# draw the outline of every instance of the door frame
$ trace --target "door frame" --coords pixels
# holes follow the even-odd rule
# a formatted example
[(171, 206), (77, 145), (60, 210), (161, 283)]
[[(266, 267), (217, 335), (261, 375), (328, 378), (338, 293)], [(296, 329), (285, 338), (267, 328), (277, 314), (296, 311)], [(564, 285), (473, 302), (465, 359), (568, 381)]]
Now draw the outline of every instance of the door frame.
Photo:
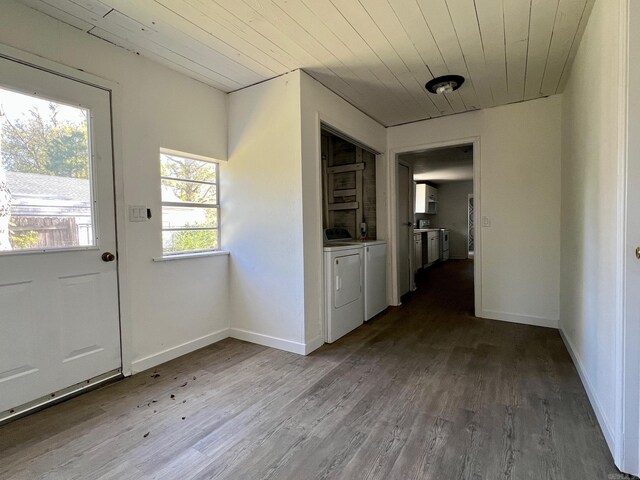
[(476, 316), (482, 316), (482, 229), (477, 229), (478, 221), (481, 215), (481, 136), (472, 136), (395, 148), (389, 150), (388, 174), (389, 180), (389, 211), (390, 225), (394, 226), (390, 230), (390, 250), (392, 257), (392, 276), (393, 282), (392, 297), (393, 305), (400, 305), (398, 270), (398, 223), (397, 212), (398, 194), (397, 190), (399, 155), (412, 152), (425, 151), (468, 144), (473, 144), (473, 177), (474, 210), (476, 230), (474, 240), (475, 244), (474, 263), (474, 307)]
[[(393, 226), (392, 230), (396, 236), (397, 242), (396, 248), (390, 248), (390, 252), (392, 257), (392, 263), (395, 267), (392, 271), (393, 282), (394, 286), (394, 305), (400, 305), (401, 303), (399, 268), (399, 250), (400, 246), (399, 239), (401, 226), (397, 217), (398, 207), (398, 197), (395, 197), (395, 220), (392, 224)], [(413, 167), (410, 163), (402, 161), (398, 159), (396, 163), (395, 170), (396, 175), (394, 184), (396, 188), (394, 194), (398, 195), (399, 180), (398, 169), (400, 165), (408, 168), (410, 188), (408, 207), (409, 211), (409, 219), (412, 219), (414, 213), (415, 185), (413, 181)], [(415, 284), (413, 251), (414, 247), (413, 234), (410, 233), (408, 239), (409, 273), (410, 277), (409, 282), (409, 292), (413, 292), (416, 288)]]
[(117, 289), (119, 305), (119, 314), (121, 366), (123, 376), (130, 376), (132, 372), (132, 326), (128, 285), (129, 281), (128, 262), (126, 244), (126, 206), (124, 200), (124, 168), (122, 150), (120, 114), (122, 102), (120, 88), (118, 83), (97, 76), (0, 43), (0, 57), (100, 89), (108, 92), (110, 101), (112, 154), (115, 214), (115, 223), (117, 266)]
[(640, 169), (640, 76), (640, 66), (630, 60), (640, 49), (640, 33), (631, 27), (640, 17), (640, 9), (635, 2), (625, 0), (620, 3), (619, 39), (618, 104), (618, 175), (617, 194), (616, 277), (617, 306), (616, 323), (616, 410), (613, 453), (616, 465), (623, 471), (635, 474), (640, 474), (640, 352), (638, 348), (640, 341), (640, 306), (634, 293), (639, 286), (638, 267), (635, 250), (640, 241), (638, 234), (640, 227), (637, 217), (637, 207), (640, 197), (637, 193), (637, 174)]

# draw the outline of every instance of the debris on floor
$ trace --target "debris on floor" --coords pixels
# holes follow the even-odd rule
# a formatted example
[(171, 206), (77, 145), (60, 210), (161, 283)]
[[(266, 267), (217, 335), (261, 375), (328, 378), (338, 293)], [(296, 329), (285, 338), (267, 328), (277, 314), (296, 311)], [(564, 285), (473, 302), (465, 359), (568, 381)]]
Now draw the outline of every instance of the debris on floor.
[(156, 372), (155, 372), (149, 376), (151, 376), (151, 378), (156, 378), (160, 377), (160, 374)]
[(148, 436), (150, 432), (148, 432), (144, 434), (143, 437), (144, 438), (148, 437)]
[(179, 386), (181, 387), (185, 387), (188, 383), (189, 382), (185, 382), (181, 385)]

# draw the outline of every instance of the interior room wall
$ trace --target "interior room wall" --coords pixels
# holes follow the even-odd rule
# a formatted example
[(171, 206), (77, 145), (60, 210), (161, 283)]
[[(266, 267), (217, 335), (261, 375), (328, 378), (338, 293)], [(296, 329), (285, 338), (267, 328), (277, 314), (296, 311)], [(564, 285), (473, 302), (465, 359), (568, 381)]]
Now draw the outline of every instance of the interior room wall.
[(225, 244), (231, 252), (231, 308), (233, 320), (231, 333), (235, 337), (304, 354), (304, 285), (301, 151), (300, 140), (300, 77), (298, 72), (293, 72), (254, 86), (229, 94), (229, 160), (226, 171), (227, 195), (223, 184), (222, 189), (224, 207), (222, 220), (225, 234)]
[(562, 182), (561, 313), (560, 329), (571, 352), (589, 395), (608, 443), (613, 451), (615, 446), (616, 398), (616, 283), (618, 140), (619, 119), (617, 82), (619, 69), (618, 44), (620, 2), (596, 2), (575, 60), (569, 80), (563, 95), (562, 150)]
[(473, 181), (460, 181), (443, 183), (437, 186), (439, 202), (437, 215), (429, 216), (433, 217), (432, 226), (439, 228), (448, 228), (450, 231), (450, 259), (467, 259), (468, 195), (473, 193)]
[(557, 327), (559, 316), (560, 206), (560, 146), (561, 96), (552, 97), (388, 128), (388, 147), (391, 151), (401, 149), (409, 152), (411, 148), (437, 143), (480, 137), (480, 211), (490, 224), (482, 228), (482, 311), (477, 313), (482, 317), (553, 327)]
[[(304, 354), (319, 347), (324, 341), (322, 326), (322, 206), (320, 142), (320, 123), (321, 119), (361, 143), (383, 152), (386, 141), (384, 128), (300, 70), (229, 94), (229, 160), (226, 170), (226, 177), (230, 190), (242, 189), (243, 195), (224, 196), (223, 224), (225, 229), (225, 244), (231, 252), (231, 271), (230, 298), (232, 317), (231, 336)], [(377, 225), (386, 225), (386, 175), (383, 156), (376, 161), (376, 177), (383, 182), (379, 189), (377, 209)], [(386, 230), (378, 228), (378, 238), (385, 238)]]
[(3, 0), (0, 17), (0, 43), (13, 47), (117, 83), (119, 108), (114, 126), (119, 135), (124, 171), (124, 204), (146, 205), (152, 209), (153, 219), (144, 223), (127, 223), (125, 232), (128, 281), (128, 289), (122, 292), (123, 309), (129, 312), (132, 326), (124, 341), (132, 346), (133, 371), (153, 366), (211, 342), (226, 335), (229, 325), (228, 288), (228, 257), (224, 256), (156, 263), (151, 259), (162, 254), (161, 236), (159, 148), (164, 147), (224, 160), (227, 156), (227, 116), (225, 95), (221, 92), (125, 50), (93, 37), (11, 0)]
[[(305, 336), (307, 349), (313, 349), (322, 344), (323, 331), (322, 326), (323, 313), (322, 306), (322, 248), (323, 242), (320, 143), (320, 120), (325, 122), (359, 142), (382, 154), (376, 157), (376, 182), (378, 191), (376, 211), (377, 221), (377, 238), (382, 239), (389, 239), (388, 210), (388, 182), (386, 156), (386, 133), (384, 127), (329, 90), (304, 72), (299, 72), (301, 85), (302, 178), (304, 232), (304, 264)], [(389, 273), (388, 278), (388, 291), (390, 296), (391, 288), (391, 277)], [(388, 272), (392, 271), (388, 257)]]

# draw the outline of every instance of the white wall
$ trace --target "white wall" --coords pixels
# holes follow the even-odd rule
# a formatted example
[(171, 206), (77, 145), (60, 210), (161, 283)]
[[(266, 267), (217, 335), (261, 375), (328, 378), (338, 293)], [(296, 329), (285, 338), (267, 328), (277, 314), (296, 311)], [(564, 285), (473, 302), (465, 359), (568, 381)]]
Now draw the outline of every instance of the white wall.
[(222, 188), (223, 218), (225, 245), (231, 252), (231, 273), (230, 296), (233, 321), (232, 336), (304, 354), (304, 287), (301, 150), (300, 145), (300, 93), (299, 72), (294, 72), (233, 93), (229, 94), (229, 159)]
[(478, 312), (482, 317), (557, 327), (559, 315), (560, 207), (560, 140), (561, 97), (555, 96), (547, 98), (415, 123), (388, 129), (388, 147), (390, 151), (407, 150), (414, 146), (452, 141), (465, 138), (480, 136), (480, 205), (475, 205), (492, 223), (481, 231), (482, 264), (481, 295), (482, 311)]
[(220, 330), (226, 332), (229, 325), (228, 290), (228, 257), (216, 257), (158, 263), (152, 262), (152, 257), (161, 255), (160, 214), (159, 148), (164, 147), (221, 159), (227, 157), (226, 101), (223, 93), (129, 52), (104, 42), (11, 0), (3, 0), (0, 18), (0, 42), (73, 68), (79, 69), (119, 84), (116, 94), (116, 132), (121, 140), (115, 149), (121, 151), (123, 162), (125, 204), (147, 204), (155, 214), (149, 223), (127, 223), (125, 233), (127, 265), (128, 281), (126, 290), (122, 292), (123, 309), (126, 315), (123, 341), (131, 347), (135, 369), (147, 368), (216, 339)]
[(302, 185), (304, 213), (304, 286), (305, 308), (305, 336), (307, 344), (312, 348), (320, 345), (322, 341), (322, 250), (323, 241), (320, 142), (320, 121), (326, 123), (352, 138), (376, 151), (384, 153), (376, 157), (377, 215), (377, 230), (379, 239), (388, 239), (387, 195), (388, 189), (387, 181), (386, 144), (386, 133), (384, 127), (323, 86), (304, 72), (300, 72), (301, 92), (302, 175)]
[(438, 187), (438, 214), (434, 216), (427, 216), (433, 218), (432, 224), (437, 227), (450, 229), (450, 243), (449, 247), (451, 259), (466, 259), (468, 255), (467, 251), (468, 221), (468, 195), (473, 193), (473, 181), (458, 181), (441, 184)]
[(562, 174), (561, 329), (588, 391), (609, 445), (613, 449), (616, 412), (616, 342), (616, 270), (618, 119), (618, 30), (619, 2), (596, 2), (593, 10), (563, 95), (562, 150)]
[[(232, 316), (231, 336), (304, 354), (322, 345), (322, 210), (320, 140), (320, 120), (324, 121), (362, 143), (384, 153), (386, 137), (384, 128), (301, 71), (291, 73), (233, 93), (229, 94), (229, 159), (223, 187), (225, 245), (231, 252), (231, 267), (230, 301)], [(386, 226), (386, 180), (383, 154), (377, 161), (378, 183), (379, 188), (378, 223)], [(385, 229), (380, 229), (382, 239)], [(233, 194), (224, 196), (231, 189)]]

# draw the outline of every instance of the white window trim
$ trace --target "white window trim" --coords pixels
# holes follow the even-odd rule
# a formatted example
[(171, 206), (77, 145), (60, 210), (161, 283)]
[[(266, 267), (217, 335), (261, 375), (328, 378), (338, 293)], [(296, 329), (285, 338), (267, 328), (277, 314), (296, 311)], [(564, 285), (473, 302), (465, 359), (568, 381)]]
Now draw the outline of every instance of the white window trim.
[[(217, 208), (217, 228), (203, 228), (191, 227), (187, 228), (165, 229), (160, 223), (161, 234), (166, 231), (179, 230), (217, 230), (218, 236), (218, 244), (219, 248), (215, 249), (195, 250), (180, 252), (165, 253), (161, 256), (151, 258), (155, 262), (161, 262), (182, 259), (195, 258), (211, 256), (229, 255), (231, 253), (221, 249), (221, 230), (220, 213), (221, 209), (219, 200), (220, 196), (220, 161), (214, 158), (161, 147), (159, 159), (161, 155), (175, 156), (217, 164), (216, 183), (193, 181), (195, 183), (210, 184), (216, 186), (216, 196), (218, 201), (216, 204), (200, 203), (178, 202), (165, 202), (161, 200), (161, 211), (164, 206), (177, 206), (181, 207), (190, 206), (194, 206), (200, 208)], [(179, 181), (192, 181), (185, 179), (161, 176), (159, 180), (172, 179)]]

